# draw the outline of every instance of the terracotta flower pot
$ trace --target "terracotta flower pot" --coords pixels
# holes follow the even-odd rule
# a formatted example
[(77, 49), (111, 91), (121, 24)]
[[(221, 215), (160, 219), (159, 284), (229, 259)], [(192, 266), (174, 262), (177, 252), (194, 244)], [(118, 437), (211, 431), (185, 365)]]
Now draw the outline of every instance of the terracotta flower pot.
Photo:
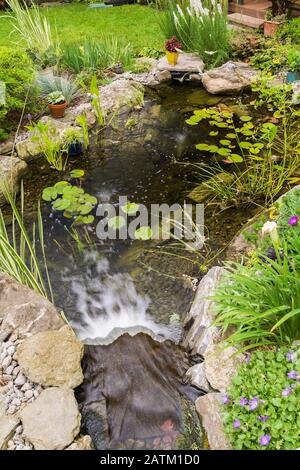
[(166, 53), (167, 60), (168, 64), (176, 66), (175, 65), (177, 64), (179, 56), (179, 53), (177, 52), (171, 52), (167, 50)]
[(277, 31), (278, 27), (281, 23), (274, 21), (265, 21), (263, 25), (264, 27), (264, 36), (268, 36), (271, 37), (275, 36)]
[(52, 117), (55, 118), (63, 118), (65, 114), (65, 111), (67, 107), (67, 102), (65, 102), (61, 104), (50, 104), (49, 102), (48, 107), (49, 109)]

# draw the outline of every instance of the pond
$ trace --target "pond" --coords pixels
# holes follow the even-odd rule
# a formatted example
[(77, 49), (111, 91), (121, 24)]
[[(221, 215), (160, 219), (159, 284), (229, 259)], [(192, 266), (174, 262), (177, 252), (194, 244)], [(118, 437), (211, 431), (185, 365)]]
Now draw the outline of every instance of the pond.
[[(49, 203), (42, 205), (47, 260), (57, 307), (62, 310), (76, 333), (86, 344), (83, 366), (86, 380), (76, 393), (82, 408), (84, 430), (92, 435), (96, 448), (143, 448), (156, 449), (189, 448), (193, 439), (201, 449), (199, 426), (191, 403), (202, 392), (184, 384), (183, 376), (193, 361), (178, 343), (181, 335), (180, 319), (186, 314), (193, 300), (195, 281), (199, 280), (215, 256), (214, 264), (222, 258), (222, 251), (255, 209), (244, 210), (234, 209), (218, 212), (213, 205), (205, 208), (205, 230), (206, 240), (201, 259), (197, 264), (192, 253), (186, 252), (183, 257), (167, 243), (162, 247), (151, 241), (115, 240), (99, 241), (95, 232), (96, 223), (84, 229), (80, 228), (72, 235), (66, 219), (52, 212)], [(32, 215), (43, 188), (67, 178), (70, 169), (78, 168), (86, 170), (82, 185), (84, 190), (102, 202), (118, 203), (119, 196), (127, 196), (128, 200), (148, 207), (152, 204), (183, 204), (195, 184), (190, 166), (181, 164), (199, 160), (199, 154), (195, 147), (208, 133), (207, 125), (192, 127), (184, 123), (192, 111), (204, 105), (214, 105), (221, 101), (221, 97), (213, 97), (197, 87), (175, 83), (163, 86), (146, 96), (143, 108), (117, 117), (106, 131), (92, 137), (90, 149), (85, 157), (70, 160), (67, 173), (50, 172), (47, 164), (41, 159), (32, 164), (24, 182), (27, 215)], [(186, 424), (187, 416), (192, 416), (192, 426)], [(228, 97), (225, 102), (230, 105), (236, 102)], [(129, 117), (134, 126), (126, 126)]]

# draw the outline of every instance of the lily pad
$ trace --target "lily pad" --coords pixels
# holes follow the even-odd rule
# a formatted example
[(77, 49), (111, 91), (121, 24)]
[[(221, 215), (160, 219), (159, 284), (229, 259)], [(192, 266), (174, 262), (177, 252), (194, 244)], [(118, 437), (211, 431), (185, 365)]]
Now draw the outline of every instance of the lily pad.
[(108, 227), (110, 228), (114, 228), (119, 229), (121, 228), (125, 225), (125, 221), (124, 217), (120, 216), (116, 216), (109, 219), (108, 223)]
[(143, 226), (136, 230), (134, 235), (136, 239), (141, 240), (148, 240), (152, 238), (153, 232), (151, 228), (147, 226)]

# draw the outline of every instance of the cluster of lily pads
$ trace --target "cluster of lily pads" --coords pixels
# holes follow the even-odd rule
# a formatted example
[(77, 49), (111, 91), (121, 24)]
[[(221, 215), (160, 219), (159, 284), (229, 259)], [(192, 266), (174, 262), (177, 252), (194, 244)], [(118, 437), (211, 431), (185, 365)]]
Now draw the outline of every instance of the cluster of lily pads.
[[(196, 147), (198, 150), (208, 152), (212, 154), (224, 157), (223, 163), (242, 163), (245, 158), (245, 153), (255, 160), (263, 160), (259, 155), (264, 147), (263, 142), (256, 142), (255, 136), (257, 132), (252, 121), (252, 117), (248, 115), (243, 115), (237, 118), (236, 124), (233, 112), (219, 110), (215, 108), (204, 108), (200, 110), (195, 110), (193, 115), (185, 122), (190, 125), (197, 125), (203, 120), (208, 120), (211, 127), (217, 128), (217, 130), (213, 130), (209, 132), (209, 136), (214, 137), (219, 136), (220, 130), (229, 131), (219, 139), (219, 145), (214, 144), (202, 143), (197, 144)], [(276, 134), (277, 129), (275, 125), (271, 123), (264, 123), (259, 130), (262, 135), (271, 133)]]
[[(59, 181), (54, 186), (48, 187), (43, 190), (42, 197), (43, 201), (52, 202), (52, 206), (53, 210), (62, 212), (64, 217), (69, 219), (73, 219), (73, 224), (89, 224), (94, 221), (94, 217), (91, 213), (97, 203), (97, 198), (85, 192), (84, 189), (79, 186), (73, 185), (67, 181)], [(70, 175), (71, 178), (80, 178), (84, 176), (84, 171), (79, 169), (71, 171)]]

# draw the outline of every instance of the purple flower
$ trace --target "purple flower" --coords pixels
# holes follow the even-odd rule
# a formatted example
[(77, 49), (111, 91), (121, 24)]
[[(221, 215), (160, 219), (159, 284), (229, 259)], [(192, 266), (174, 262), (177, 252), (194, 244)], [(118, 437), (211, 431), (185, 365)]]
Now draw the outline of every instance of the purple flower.
[(296, 370), (292, 370), (288, 372), (287, 377), (290, 379), (296, 379), (298, 376), (298, 372)]
[(264, 435), (260, 436), (259, 442), (260, 446), (268, 446), (271, 440), (271, 436), (269, 435)]
[(251, 354), (249, 353), (245, 353), (245, 361), (248, 365), (250, 362), (251, 358)]
[(257, 419), (262, 422), (266, 422), (269, 418), (269, 416), (267, 415), (259, 415)]
[(288, 362), (293, 362), (295, 358), (295, 352), (293, 351), (288, 351), (287, 355), (286, 353), (286, 358)]
[(248, 403), (248, 399), (244, 397), (240, 398), (239, 404), (243, 407), (247, 405)]
[(259, 399), (257, 397), (253, 397), (253, 399), (249, 401), (249, 407), (250, 411), (253, 411), (258, 407), (259, 403)]
[(223, 405), (224, 404), (228, 404), (230, 403), (230, 399), (228, 395), (224, 395), (222, 398)]
[(286, 397), (289, 396), (292, 390), (291, 387), (289, 387), (285, 388), (282, 392), (282, 397)]
[(27, 113), (27, 118), (30, 122), (31, 121), (33, 117), (30, 113), (28, 115)]
[(239, 429), (241, 425), (240, 421), (239, 419), (235, 419), (233, 423), (233, 428), (235, 429)]
[(293, 215), (293, 217), (292, 215), (288, 221), (288, 224), (292, 226), (294, 226), (298, 224), (299, 218), (297, 215)]

